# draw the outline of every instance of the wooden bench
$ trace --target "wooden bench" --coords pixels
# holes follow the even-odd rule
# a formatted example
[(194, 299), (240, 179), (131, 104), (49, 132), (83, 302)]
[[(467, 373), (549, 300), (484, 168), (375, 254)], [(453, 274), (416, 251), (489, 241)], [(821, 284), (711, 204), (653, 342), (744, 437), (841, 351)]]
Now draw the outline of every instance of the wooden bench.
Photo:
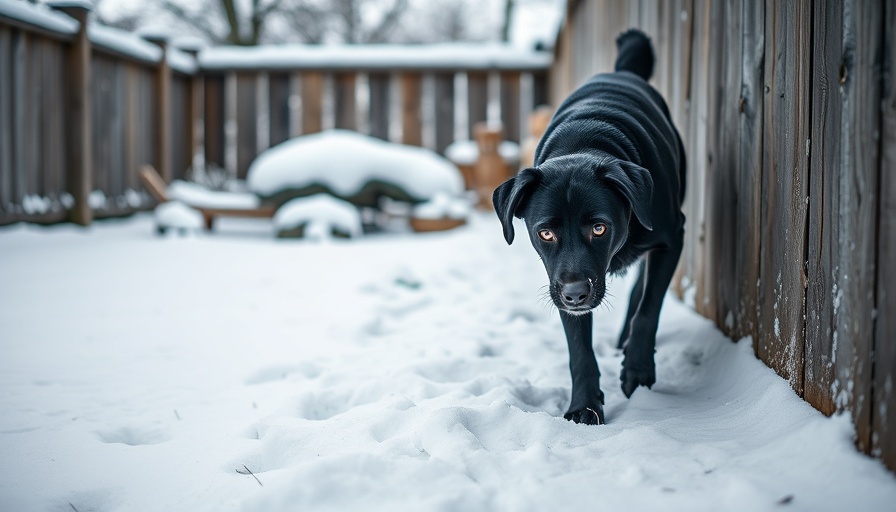
[[(272, 218), (277, 208), (270, 206), (259, 206), (255, 208), (236, 209), (232, 208), (213, 208), (186, 204), (202, 213), (206, 230), (212, 230), (216, 217), (239, 217), (262, 218)], [(141, 167), (139, 174), (141, 181), (146, 189), (158, 202), (162, 203), (170, 201), (167, 192), (167, 185), (164, 180), (153, 166), (147, 164)]]

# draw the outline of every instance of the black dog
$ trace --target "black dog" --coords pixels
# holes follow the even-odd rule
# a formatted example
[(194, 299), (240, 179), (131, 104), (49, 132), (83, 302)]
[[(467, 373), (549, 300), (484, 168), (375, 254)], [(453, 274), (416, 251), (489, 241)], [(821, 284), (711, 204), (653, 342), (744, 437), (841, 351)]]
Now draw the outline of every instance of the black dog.
[(663, 98), (648, 83), (655, 61), (649, 38), (638, 30), (629, 30), (618, 37), (615, 72), (596, 75), (575, 91), (561, 104), (536, 150), (535, 164), (504, 183), (494, 192), (493, 199), (508, 245), (514, 240), (513, 216), (524, 218), (531, 241), (547, 269), (551, 299), (558, 307), (568, 342), (573, 398), (565, 418), (579, 423), (604, 424), (603, 395), (599, 385), (599, 371), (592, 348), (592, 311), (605, 297), (605, 274), (618, 274), (640, 259), (638, 279), (631, 293), (625, 324), (619, 342), (625, 353), (621, 375), (623, 393), (629, 398), (639, 384), (650, 387), (655, 383), (654, 351), (658, 320), (663, 299), (678, 262), (683, 243), (684, 219), (681, 209), (685, 187), (685, 153)]

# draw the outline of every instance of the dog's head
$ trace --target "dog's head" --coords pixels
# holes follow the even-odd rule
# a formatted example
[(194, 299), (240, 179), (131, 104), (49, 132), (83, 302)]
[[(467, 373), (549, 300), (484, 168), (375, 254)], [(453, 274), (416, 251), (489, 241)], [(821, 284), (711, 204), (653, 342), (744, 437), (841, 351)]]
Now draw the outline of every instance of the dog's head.
[(636, 164), (616, 159), (597, 159), (588, 155), (572, 155), (548, 160), (538, 167), (526, 169), (497, 188), (493, 195), (495, 210), (502, 224), (506, 241), (510, 244), (514, 239), (513, 216), (523, 218), (532, 244), (544, 263), (549, 279), (550, 296), (558, 308), (573, 314), (583, 314), (600, 305), (605, 293), (606, 275), (613, 257), (627, 241), (633, 216), (645, 228), (651, 231), (650, 207), (653, 183), (649, 172)]

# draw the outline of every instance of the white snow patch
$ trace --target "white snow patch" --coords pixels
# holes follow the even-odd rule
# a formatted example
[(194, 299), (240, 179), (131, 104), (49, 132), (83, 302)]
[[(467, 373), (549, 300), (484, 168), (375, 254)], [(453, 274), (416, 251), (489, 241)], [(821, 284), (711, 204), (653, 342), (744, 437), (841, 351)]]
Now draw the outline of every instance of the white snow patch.
[(218, 191), (213, 191), (196, 184), (180, 180), (175, 180), (167, 187), (166, 191), (170, 199), (180, 201), (195, 208), (207, 208), (236, 209), (240, 210), (257, 208), (261, 202), (256, 195), (249, 193)]
[(247, 182), (249, 189), (259, 195), (271, 195), (282, 190), (304, 187), (316, 183), (324, 184), (337, 194), (347, 196), (354, 194), (370, 181), (377, 180), (395, 184), (414, 196), (422, 199), (431, 198), (440, 192), (454, 197), (463, 193), (463, 179), (458, 169), (449, 161), (428, 149), (391, 143), (346, 130), (333, 130), (295, 138), (268, 149), (259, 155), (249, 168)]
[(204, 226), (204, 220), (202, 214), (196, 210), (179, 201), (170, 201), (160, 204), (155, 208), (154, 213), (157, 227), (164, 228), (173, 228), (183, 230), (201, 231)]
[(330, 238), (334, 229), (354, 237), (360, 236), (362, 232), (361, 218), (357, 207), (349, 203), (326, 194), (318, 194), (313, 196), (294, 199), (287, 202), (278, 209), (273, 219), (276, 232), (293, 229), (305, 224), (304, 238), (312, 239), (323, 239)]
[(466, 197), (451, 197), (445, 194), (439, 193), (432, 200), (416, 205), (413, 209), (412, 216), (421, 219), (441, 219), (445, 218), (456, 219), (466, 219), (472, 212), (472, 206)]
[[(479, 150), (476, 142), (469, 140), (458, 140), (451, 143), (445, 150), (445, 154), (446, 158), (459, 165), (473, 165), (479, 160)], [(498, 151), (505, 163), (509, 165), (514, 165), (518, 163), (520, 159), (520, 145), (512, 141), (503, 141), (499, 144)]]
[(107, 204), (107, 199), (105, 194), (102, 190), (96, 189), (89, 193), (88, 198), (88, 204), (89, 208), (96, 210), (105, 208)]

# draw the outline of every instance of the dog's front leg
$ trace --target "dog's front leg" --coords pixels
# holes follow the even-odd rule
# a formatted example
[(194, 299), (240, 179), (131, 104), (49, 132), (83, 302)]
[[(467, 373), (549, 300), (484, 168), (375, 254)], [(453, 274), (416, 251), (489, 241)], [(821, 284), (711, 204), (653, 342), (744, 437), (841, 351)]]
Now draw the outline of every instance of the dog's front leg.
[(568, 412), (563, 417), (577, 423), (594, 424), (605, 424), (603, 409), (603, 395), (599, 385), (600, 374), (593, 350), (592, 343), (592, 312), (582, 315), (571, 315), (561, 310), (560, 314), (567, 340), (569, 352), (569, 364), (572, 380), (572, 388), (571, 401)]
[(642, 297), (630, 325), (629, 337), (625, 344), (623, 366), (620, 376), (623, 393), (629, 398), (638, 386), (645, 386), (649, 388), (656, 382), (654, 357), (656, 334), (660, 312), (665, 295), (678, 263), (682, 247), (683, 229), (674, 243), (667, 248), (654, 250), (647, 254), (644, 269), (644, 287)]

